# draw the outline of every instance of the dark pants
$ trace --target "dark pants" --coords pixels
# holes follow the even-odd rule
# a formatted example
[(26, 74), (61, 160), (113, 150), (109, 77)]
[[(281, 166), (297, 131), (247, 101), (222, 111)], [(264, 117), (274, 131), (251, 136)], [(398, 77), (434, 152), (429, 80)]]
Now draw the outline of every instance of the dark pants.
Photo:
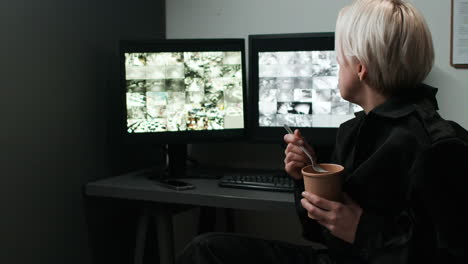
[(334, 263), (324, 250), (317, 249), (311, 246), (305, 246), (290, 244), (285, 242), (268, 240), (242, 235), (227, 233), (206, 233), (197, 237), (186, 247), (177, 260), (177, 264), (187, 264), (191, 263), (198, 264), (246, 264), (250, 263), (261, 264), (293, 264), (317, 264)]

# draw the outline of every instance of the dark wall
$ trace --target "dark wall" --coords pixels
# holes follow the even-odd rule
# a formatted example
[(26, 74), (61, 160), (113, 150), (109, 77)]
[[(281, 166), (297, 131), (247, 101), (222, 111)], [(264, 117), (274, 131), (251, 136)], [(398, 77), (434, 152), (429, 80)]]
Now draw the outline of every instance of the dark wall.
[(116, 0), (82, 1), (44, 0), (40, 1), (6, 0), (0, 2), (0, 83), (1, 87), (0, 108), (2, 114), (0, 137), (1, 184), (0, 189), (0, 263), (91, 263), (93, 256), (82, 191), (83, 185), (88, 181), (110, 176), (116, 172), (127, 169), (123, 164), (117, 165), (116, 160), (125, 160), (126, 154), (118, 144), (108, 139), (113, 130), (109, 119), (118, 83), (116, 57), (117, 40), (121, 38), (159, 38), (165, 35), (165, 0)]

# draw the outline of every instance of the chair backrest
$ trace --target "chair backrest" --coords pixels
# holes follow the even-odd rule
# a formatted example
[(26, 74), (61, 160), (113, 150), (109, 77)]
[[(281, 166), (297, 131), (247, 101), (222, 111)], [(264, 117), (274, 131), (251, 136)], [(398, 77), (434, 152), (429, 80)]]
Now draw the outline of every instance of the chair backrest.
[(452, 127), (455, 130), (456, 136), (457, 137), (463, 141), (468, 144), (468, 131), (462, 127), (462, 126), (457, 123), (453, 121), (448, 121), (448, 122)]
[(454, 121), (445, 120), (433, 111), (426, 111), (418, 109), (420, 119), (432, 141), (431, 145), (418, 162), (417, 167), (421, 169), (415, 178), (415, 189), (422, 206), (427, 214), (425, 221), (429, 222), (435, 233), (435, 245), (439, 255), (447, 259), (440, 263), (468, 263), (468, 248), (466, 236), (468, 232), (468, 198), (466, 194), (468, 173), (468, 131)]

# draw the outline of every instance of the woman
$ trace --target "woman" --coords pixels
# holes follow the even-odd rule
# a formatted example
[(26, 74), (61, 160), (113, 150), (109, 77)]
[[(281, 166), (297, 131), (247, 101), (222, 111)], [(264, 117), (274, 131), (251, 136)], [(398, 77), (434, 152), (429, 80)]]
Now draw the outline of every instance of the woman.
[[(338, 62), (340, 66), (339, 83), (340, 92), (343, 98), (361, 106), (364, 111), (357, 113), (355, 118), (341, 125), (339, 129), (332, 162), (345, 166), (343, 190), (344, 203), (332, 202), (304, 191), (300, 169), (309, 162), (298, 146), (304, 145), (312, 152), (297, 129), (293, 135), (285, 135), (286, 148), (285, 169), (297, 182), (296, 202), (306, 238), (324, 243), (328, 246), (331, 259), (339, 263), (450, 263), (463, 261), (462, 243), (456, 229), (443, 224), (450, 216), (446, 209), (456, 200), (450, 201), (449, 197), (460, 199), (459, 192), (449, 184), (441, 184), (437, 193), (435, 184), (443, 182), (438, 180), (428, 160), (434, 159), (434, 152), (440, 158), (456, 149), (461, 149), (462, 143), (457, 140), (454, 130), (436, 112), (435, 89), (422, 84), (433, 65), (434, 55), (432, 39), (424, 18), (411, 4), (402, 0), (360, 0), (341, 10), (336, 27), (336, 46)], [(444, 143), (444, 147), (435, 147), (449, 137), (455, 144)], [(453, 219), (458, 218), (459, 208), (452, 210)], [(466, 157), (466, 153), (461, 150), (454, 157)], [(456, 192), (449, 195), (450, 189)]]

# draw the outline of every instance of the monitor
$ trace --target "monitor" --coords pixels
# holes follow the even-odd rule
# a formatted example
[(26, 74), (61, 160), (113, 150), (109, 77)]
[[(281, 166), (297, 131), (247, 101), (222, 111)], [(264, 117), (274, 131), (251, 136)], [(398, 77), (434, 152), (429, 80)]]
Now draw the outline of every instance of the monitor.
[[(125, 40), (120, 42), (121, 90), (121, 110), (120, 127), (125, 142), (145, 144), (160, 144), (168, 147), (169, 171), (176, 169), (170, 166), (184, 167), (186, 146), (190, 143), (212, 142), (245, 138), (247, 126), (246, 115), (245, 45), (243, 39), (171, 39), (167, 40)], [(169, 177), (184, 176), (184, 171), (179, 170), (177, 175), (169, 175)], [(175, 160), (178, 155), (180, 160), (176, 166), (171, 160)]]
[(338, 87), (338, 73), (339, 69), (334, 48), (334, 33), (300, 33), (296, 34), (249, 35), (249, 86), (251, 93), (250, 107), (251, 111), (251, 136), (255, 141), (275, 142), (282, 141), (286, 132), (282, 125), (286, 124), (293, 128), (299, 128), (304, 136), (318, 146), (333, 147), (337, 129), (341, 123), (353, 117), (355, 111), (359, 110), (358, 106), (344, 100), (340, 95)]

